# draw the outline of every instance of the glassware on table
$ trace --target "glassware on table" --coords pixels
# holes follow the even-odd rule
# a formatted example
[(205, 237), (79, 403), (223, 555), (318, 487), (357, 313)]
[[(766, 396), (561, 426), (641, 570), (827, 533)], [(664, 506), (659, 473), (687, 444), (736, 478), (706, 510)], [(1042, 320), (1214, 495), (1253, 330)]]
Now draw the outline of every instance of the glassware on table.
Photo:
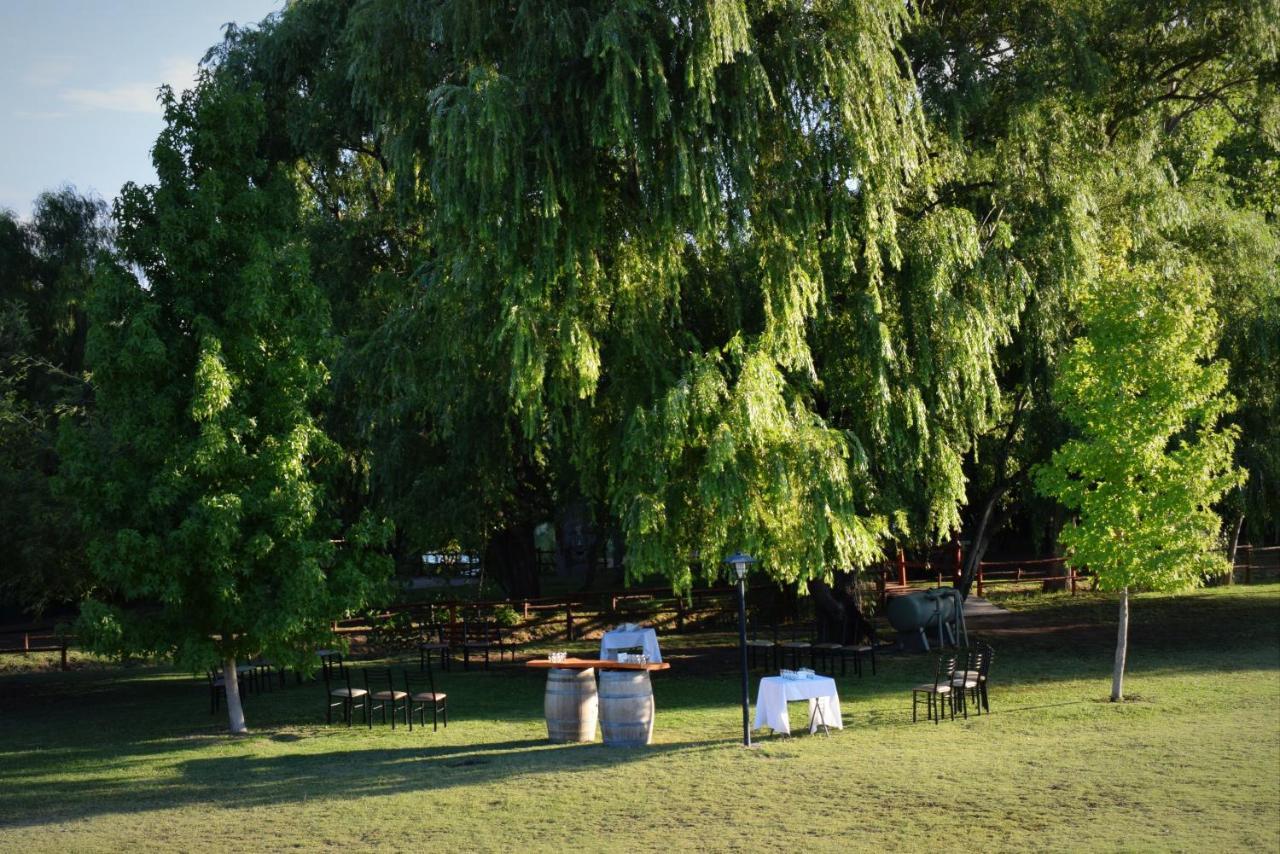
[(548, 658), (553, 663), (560, 663), (566, 660), (567, 654), (568, 653), (561, 651), (549, 653)]

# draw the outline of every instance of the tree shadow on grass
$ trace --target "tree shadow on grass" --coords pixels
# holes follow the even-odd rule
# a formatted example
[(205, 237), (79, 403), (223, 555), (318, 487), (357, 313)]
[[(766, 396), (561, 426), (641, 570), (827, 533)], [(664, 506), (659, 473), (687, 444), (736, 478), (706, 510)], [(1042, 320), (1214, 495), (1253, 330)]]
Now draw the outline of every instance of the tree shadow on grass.
[(296, 752), (267, 756), (241, 755), (198, 758), (174, 764), (175, 775), (141, 784), (131, 777), (87, 776), (74, 784), (75, 801), (66, 801), (68, 783), (39, 781), (7, 786), (0, 798), (0, 816), (8, 815), (5, 824), (32, 827), (73, 819), (203, 805), (225, 808), (259, 807), (328, 799), (345, 801), (410, 792), (437, 792), (460, 786), (475, 787), (493, 786), (492, 795), (500, 800), (504, 787), (532, 788), (540, 775), (586, 771), (674, 755), (721, 749), (734, 745), (730, 740), (697, 740), (655, 744), (645, 748), (617, 748), (601, 745), (552, 745), (544, 739), (518, 739), (462, 745), (420, 746), (345, 749), (319, 752)]

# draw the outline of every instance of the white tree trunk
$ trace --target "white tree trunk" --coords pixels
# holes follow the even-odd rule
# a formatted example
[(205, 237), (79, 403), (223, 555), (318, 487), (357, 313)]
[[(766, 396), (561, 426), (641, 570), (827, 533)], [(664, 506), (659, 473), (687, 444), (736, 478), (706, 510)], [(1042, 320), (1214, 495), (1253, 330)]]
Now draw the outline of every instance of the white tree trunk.
[(245, 734), (247, 730), (240, 696), (235, 659), (230, 657), (223, 662), (225, 691), (229, 721), (229, 729), (232, 734)]
[(1121, 592), (1117, 639), (1114, 663), (1112, 692), (1110, 698), (1112, 702), (1119, 702), (1123, 700), (1123, 687), (1127, 650), (1127, 643), (1129, 616), (1129, 592), (1127, 586)]

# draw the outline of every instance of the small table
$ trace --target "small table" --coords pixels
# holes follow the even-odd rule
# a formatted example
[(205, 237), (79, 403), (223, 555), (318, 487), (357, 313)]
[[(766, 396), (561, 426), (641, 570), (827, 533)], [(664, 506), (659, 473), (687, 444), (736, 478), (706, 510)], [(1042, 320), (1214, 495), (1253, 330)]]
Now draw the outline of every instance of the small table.
[(644, 654), (650, 662), (661, 663), (662, 659), (655, 630), (651, 628), (638, 628), (633, 630), (615, 629), (607, 632), (601, 637), (600, 652), (600, 659), (609, 659), (615, 657), (610, 654), (610, 650), (641, 648)]
[(809, 720), (811, 733), (817, 732), (817, 726), (843, 728), (837, 689), (834, 679), (822, 675), (807, 679), (785, 679), (779, 676), (761, 678), (758, 686), (754, 728), (758, 729), (767, 726), (774, 731), (790, 735), (791, 731), (787, 706), (787, 702), (809, 700)]

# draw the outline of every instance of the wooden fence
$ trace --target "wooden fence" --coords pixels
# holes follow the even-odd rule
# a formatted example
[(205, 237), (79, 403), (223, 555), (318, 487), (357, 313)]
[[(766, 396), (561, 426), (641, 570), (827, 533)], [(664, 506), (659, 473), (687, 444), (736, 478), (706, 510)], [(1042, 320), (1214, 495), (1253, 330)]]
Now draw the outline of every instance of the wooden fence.
[[(694, 615), (731, 615), (736, 613), (736, 588), (727, 586), (695, 590), (687, 597), (675, 596), (667, 587), (633, 588), (614, 592), (577, 594), (552, 597), (397, 604), (382, 611), (333, 623), (335, 634), (367, 634), (400, 619), (412, 624), (452, 622), (468, 619), (491, 619), (498, 608), (512, 608), (523, 621), (562, 622), (565, 639), (577, 640), (584, 625), (637, 612), (669, 612), (675, 630), (681, 633)], [(1073, 571), (1061, 557), (981, 562), (975, 579), (975, 593), (981, 597), (992, 586), (1028, 584), (1057, 584), (1074, 595), (1089, 575)], [(869, 569), (884, 596), (956, 580), (960, 555), (958, 550), (935, 561), (907, 561), (904, 555)], [(68, 670), (68, 650), (75, 646), (75, 637), (49, 624), (0, 629), (0, 654), (27, 654), (35, 652), (59, 652), (61, 669)], [(1255, 546), (1246, 544), (1239, 546), (1232, 579), (1245, 584), (1280, 576), (1280, 546)], [(752, 586), (750, 593), (777, 589), (771, 584)]]
[(68, 649), (74, 643), (75, 637), (50, 626), (32, 627), (0, 631), (0, 654), (20, 654), (25, 655), (35, 652), (60, 652), (60, 668), (64, 671), (68, 670)]

